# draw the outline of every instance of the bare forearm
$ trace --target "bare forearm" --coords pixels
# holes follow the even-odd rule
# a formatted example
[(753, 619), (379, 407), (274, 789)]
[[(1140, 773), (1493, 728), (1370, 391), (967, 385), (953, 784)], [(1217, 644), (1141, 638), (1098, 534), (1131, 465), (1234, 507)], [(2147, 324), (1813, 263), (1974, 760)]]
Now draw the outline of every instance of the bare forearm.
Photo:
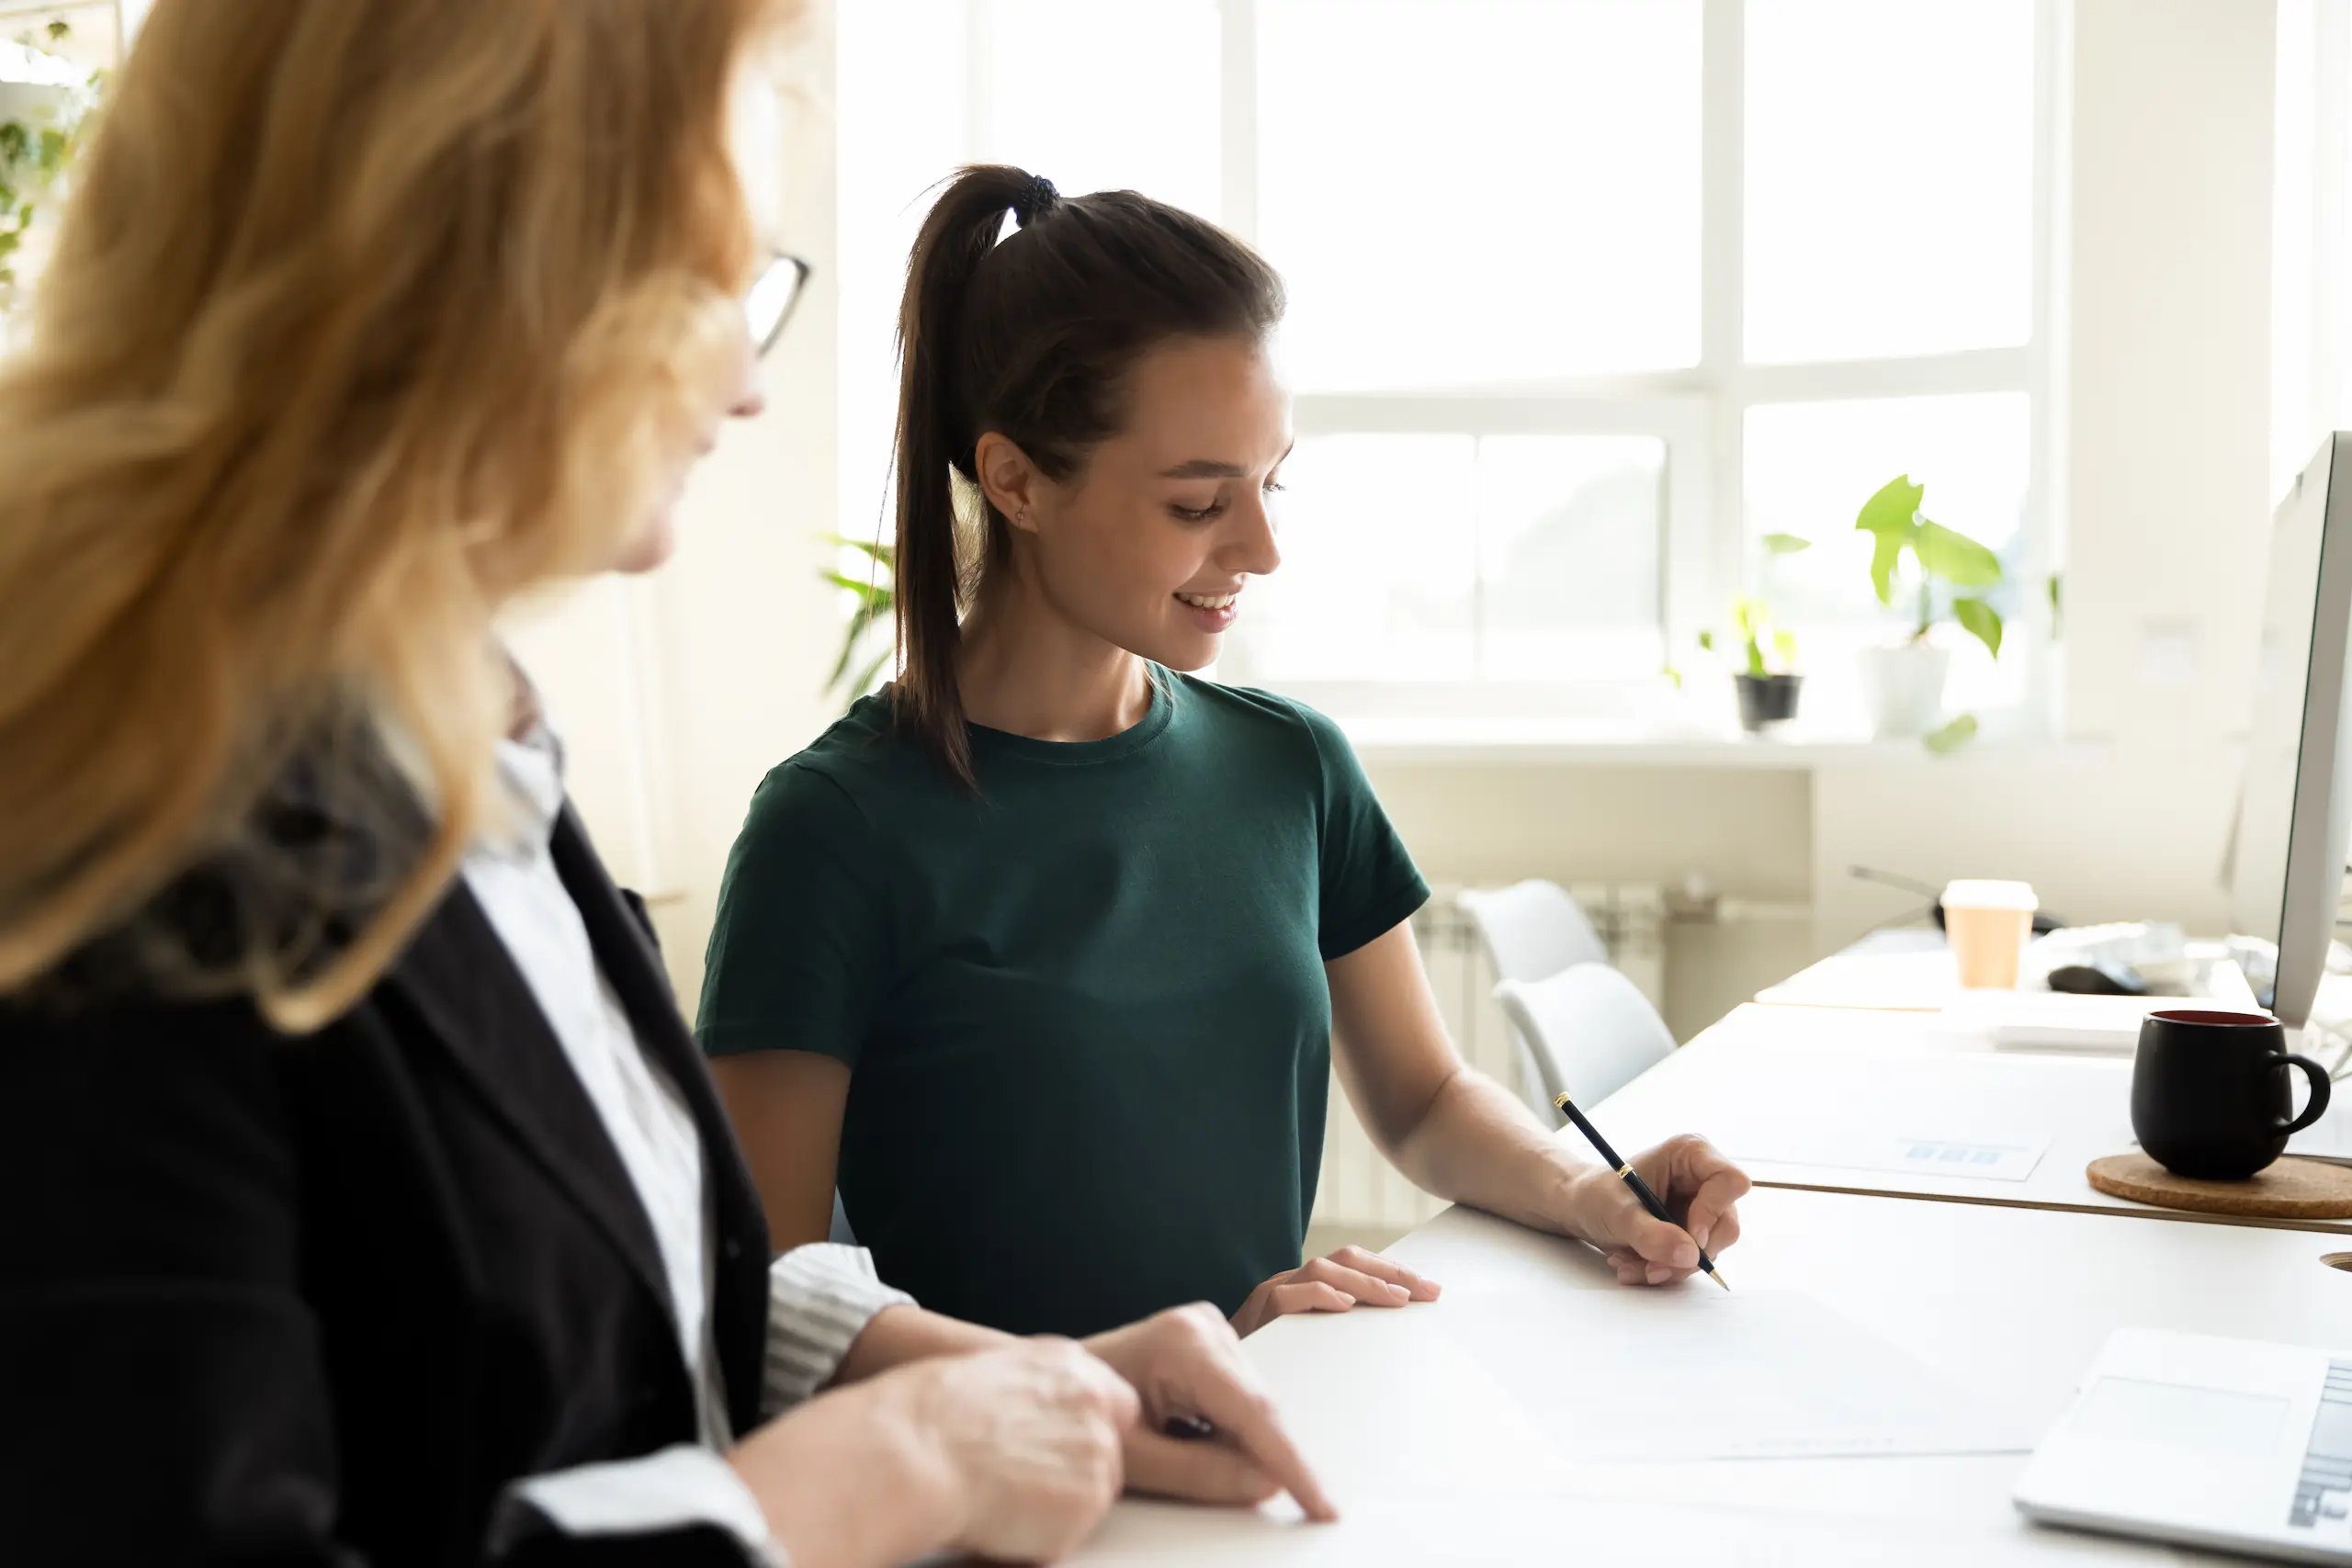
[(1016, 1342), (1010, 1335), (909, 1305), (899, 1305), (878, 1313), (853, 1344), (830, 1386), (843, 1387), (914, 1361), (1001, 1348)]
[(1574, 1190), (1596, 1168), (1577, 1158), (1540, 1127), (1525, 1106), (1491, 1078), (1464, 1065), (1447, 1078), (1414, 1125), (1385, 1151), (1400, 1171), (1428, 1192), (1540, 1229), (1561, 1231), (1563, 1216), (1575, 1212)]

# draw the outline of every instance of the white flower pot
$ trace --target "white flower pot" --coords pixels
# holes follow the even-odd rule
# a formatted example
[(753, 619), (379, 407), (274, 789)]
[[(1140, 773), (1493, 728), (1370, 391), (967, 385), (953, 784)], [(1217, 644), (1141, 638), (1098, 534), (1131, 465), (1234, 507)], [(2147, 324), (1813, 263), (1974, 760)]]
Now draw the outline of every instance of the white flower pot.
[(1861, 654), (1861, 678), (1876, 736), (1884, 739), (1911, 739), (1924, 736), (1936, 727), (1942, 715), (1943, 693), (1951, 660), (1950, 650), (1922, 643), (1909, 643), (1898, 647), (1869, 649)]

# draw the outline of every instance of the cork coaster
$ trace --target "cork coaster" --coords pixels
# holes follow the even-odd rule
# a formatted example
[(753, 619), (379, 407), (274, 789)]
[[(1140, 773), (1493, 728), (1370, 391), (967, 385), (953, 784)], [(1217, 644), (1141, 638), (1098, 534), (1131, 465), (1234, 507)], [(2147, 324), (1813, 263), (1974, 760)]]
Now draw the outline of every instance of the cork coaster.
[(2174, 1175), (2145, 1154), (2136, 1151), (2093, 1159), (2086, 1170), (2090, 1184), (2099, 1191), (2133, 1201), (2186, 1211), (2265, 1218), (2335, 1219), (2352, 1217), (2352, 1168), (2296, 1157), (2282, 1157), (2250, 1179), (2233, 1181), (2191, 1179)]

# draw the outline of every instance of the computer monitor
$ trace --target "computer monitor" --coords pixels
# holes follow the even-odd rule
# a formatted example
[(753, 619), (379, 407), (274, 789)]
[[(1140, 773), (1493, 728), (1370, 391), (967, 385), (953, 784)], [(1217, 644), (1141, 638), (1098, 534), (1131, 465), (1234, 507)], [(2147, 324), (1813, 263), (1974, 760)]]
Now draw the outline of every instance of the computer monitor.
[(2346, 720), (2347, 641), (2352, 641), (2352, 434), (2336, 433), (2323, 446), (2275, 513), (2245, 774), (2234, 829), (2231, 886), (2233, 943), (2259, 998), (2291, 1029), (2307, 1022), (2334, 936), (2352, 834), (2352, 728)]

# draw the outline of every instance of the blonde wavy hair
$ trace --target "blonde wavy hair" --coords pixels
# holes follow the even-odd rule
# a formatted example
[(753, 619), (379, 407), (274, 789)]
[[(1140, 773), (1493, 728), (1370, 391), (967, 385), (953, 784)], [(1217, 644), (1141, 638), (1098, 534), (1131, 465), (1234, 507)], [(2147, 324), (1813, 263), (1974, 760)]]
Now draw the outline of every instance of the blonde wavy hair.
[[(243, 865), (234, 930), (174, 937), (169, 985), (247, 992), (280, 1030), (315, 1029), (364, 995), (443, 894), (466, 848), (500, 811), (493, 746), (508, 726), (514, 692), (489, 628), (501, 604), (546, 579), (601, 570), (653, 511), (655, 490), (727, 400), (756, 240), (728, 138), (737, 73), (783, 6), (761, 0), (158, 0), (104, 106), (33, 307), (28, 344), (0, 366), (0, 994), (34, 985), (209, 863)], [(327, 732), (377, 737), (417, 829), (334, 942), (322, 942), (339, 889), (319, 887), (255, 826), (270, 790)]]

